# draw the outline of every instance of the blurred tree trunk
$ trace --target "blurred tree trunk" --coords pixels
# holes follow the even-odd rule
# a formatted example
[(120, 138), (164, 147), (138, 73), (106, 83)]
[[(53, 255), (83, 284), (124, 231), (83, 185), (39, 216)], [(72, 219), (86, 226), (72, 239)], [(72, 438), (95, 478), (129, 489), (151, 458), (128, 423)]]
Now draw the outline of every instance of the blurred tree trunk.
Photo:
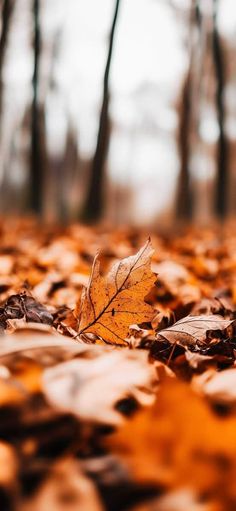
[(43, 170), (42, 165), (41, 138), (42, 112), (40, 112), (39, 99), (39, 70), (40, 58), (41, 42), (40, 19), (40, 0), (33, 0), (33, 4), (32, 8), (33, 14), (34, 38), (33, 42), (34, 66), (32, 82), (33, 94), (31, 118), (31, 143), (30, 166), (29, 200), (29, 208), (36, 213), (40, 214), (42, 211), (42, 174)]
[(219, 0), (213, 0), (213, 32), (212, 36), (213, 52), (213, 57), (216, 81), (216, 105), (219, 129), (219, 134), (217, 156), (217, 167), (216, 190), (216, 211), (219, 217), (223, 218), (227, 212), (228, 170), (228, 152), (227, 141), (225, 131), (225, 111), (224, 100), (225, 76), (225, 70), (222, 47), (217, 26), (217, 19)]
[(183, 87), (182, 100), (180, 116), (178, 139), (180, 159), (180, 166), (179, 183), (177, 197), (177, 215), (178, 219), (187, 219), (191, 218), (192, 214), (191, 186), (190, 179), (189, 158), (190, 160), (190, 142), (191, 116), (191, 72), (189, 72), (185, 80)]
[(110, 128), (109, 113), (109, 79), (113, 48), (115, 34), (117, 23), (118, 13), (120, 4), (120, 0), (116, 0), (108, 47), (108, 52), (104, 76), (103, 83), (103, 95), (101, 111), (100, 115), (98, 133), (96, 147), (92, 164), (90, 181), (87, 195), (84, 206), (84, 210), (82, 216), (83, 219), (89, 221), (98, 220), (101, 216), (103, 208), (104, 171), (109, 141)]
[(194, 120), (192, 115), (194, 115), (192, 102), (193, 98), (193, 86), (194, 72), (193, 68), (195, 48), (194, 31), (196, 26), (200, 31), (200, 26), (201, 20), (198, 0), (193, 0), (190, 8), (189, 33), (189, 39), (188, 43), (190, 48), (189, 57), (189, 68), (183, 86), (179, 114), (180, 122), (179, 120), (178, 142), (180, 161), (180, 166), (179, 183), (177, 193), (177, 198), (176, 209), (178, 220), (188, 220), (192, 218), (193, 210), (193, 196), (191, 186), (190, 166), (191, 148), (191, 138)]
[(1, 24), (0, 47), (0, 126), (1, 124), (2, 107), (3, 97), (3, 68), (6, 50), (9, 31), (11, 20), (13, 9), (13, 0), (2, 0), (1, 11)]

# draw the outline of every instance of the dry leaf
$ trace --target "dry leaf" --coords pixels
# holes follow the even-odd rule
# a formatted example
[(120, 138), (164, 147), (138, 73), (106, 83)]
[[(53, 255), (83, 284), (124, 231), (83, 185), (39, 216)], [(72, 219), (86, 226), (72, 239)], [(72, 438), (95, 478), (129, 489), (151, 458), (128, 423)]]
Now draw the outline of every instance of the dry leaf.
[(80, 509), (86, 511), (103, 511), (104, 509), (101, 500), (94, 484), (82, 472), (77, 461), (70, 458), (66, 458), (57, 462), (51, 467), (48, 478), (41, 485), (36, 495), (24, 501), (20, 507), (19, 511), (66, 511), (76, 511)]
[(176, 322), (175, 324), (169, 327), (158, 332), (157, 340), (166, 340), (173, 344), (177, 343), (185, 347), (194, 346), (198, 342), (204, 342), (206, 338), (207, 332), (211, 331), (224, 330), (231, 325), (233, 321), (229, 320), (225, 320), (222, 316), (218, 315), (213, 315), (193, 316), (189, 315)]
[(122, 422), (123, 416), (121, 412), (123, 408), (128, 408), (130, 404), (135, 409), (145, 405), (151, 405), (155, 399), (154, 390), (158, 380), (158, 373), (152, 364), (148, 364), (148, 355), (146, 351), (114, 350), (107, 347), (100, 347), (98, 351), (95, 347), (88, 347), (83, 353), (83, 357), (74, 359), (45, 370), (43, 378), (43, 388), (48, 400), (55, 406), (60, 409), (71, 412), (85, 420), (113, 424), (118, 424)]
[(236, 367), (219, 372), (212, 370), (207, 371), (200, 376), (196, 377), (193, 382), (193, 386), (198, 390), (199, 390), (211, 400), (217, 403), (229, 405), (236, 405)]
[(3, 441), (0, 441), (0, 483), (1, 487), (7, 485), (14, 483), (17, 477), (18, 463), (15, 450), (11, 445)]
[(207, 503), (202, 501), (203, 499), (196, 496), (195, 491), (188, 488), (186, 488), (183, 484), (183, 488), (173, 491), (169, 492), (165, 495), (158, 496), (156, 498), (137, 506), (129, 511), (196, 511), (222, 511), (222, 508), (219, 508), (219, 506), (213, 502)]
[[(140, 268), (131, 272), (138, 284), (119, 293), (123, 306), (126, 298), (128, 315), (107, 304), (107, 294), (112, 297), (117, 272), (122, 279), (132, 258), (119, 263), (107, 276), (103, 277), (117, 260), (135, 253), (136, 247), (143, 245), (143, 231), (131, 228), (107, 231), (100, 227), (85, 227), (78, 225), (40, 227), (34, 220), (12, 219), (6, 217), (0, 221), (0, 328), (8, 333), (0, 338), (0, 466), (0, 510), (29, 511), (88, 509), (179, 511), (236, 511), (236, 393), (235, 339), (232, 326), (224, 330), (223, 320), (233, 320), (236, 301), (235, 226), (204, 230), (190, 229), (184, 234), (158, 236), (155, 232), (152, 237), (155, 254), (151, 269), (159, 273), (158, 284), (149, 291), (148, 272), (145, 292)], [(83, 286), (88, 286), (90, 267), (99, 245), (103, 252), (94, 265), (94, 274), (99, 277), (91, 285), (93, 301), (86, 304), (86, 292), (81, 312), (79, 299)], [(140, 318), (133, 317), (132, 312), (141, 314), (146, 291), (148, 302), (157, 310), (151, 324), (137, 324)], [(99, 301), (95, 308), (104, 327), (112, 321), (112, 332), (105, 334), (95, 324), (91, 307), (99, 294)], [(90, 319), (95, 331), (80, 336), (77, 343), (71, 340), (83, 326), (85, 332)], [(215, 322), (221, 319), (220, 331), (205, 323), (213, 313)], [(157, 362), (150, 364), (147, 359), (155, 346)], [(83, 479), (85, 473), (92, 476), (94, 483), (89, 487)], [(111, 453), (103, 448), (109, 433), (111, 441)], [(131, 349), (116, 349), (126, 341)], [(147, 271), (149, 267), (148, 245), (146, 249)], [(116, 345), (103, 348), (107, 340)], [(95, 347), (88, 346), (86, 342), (100, 343)], [(112, 442), (111, 431), (119, 432)], [(136, 310), (137, 299), (142, 304)], [(134, 291), (140, 289), (139, 299)], [(67, 337), (56, 335), (56, 330)]]
[(53, 318), (49, 311), (40, 303), (31, 296), (24, 293), (19, 293), (21, 294), (12, 295), (9, 297), (4, 307), (4, 312), (6, 319), (16, 319), (25, 318), (26, 322), (31, 322), (47, 324), (52, 324)]
[(69, 351), (76, 352), (83, 348), (79, 344), (71, 343), (71, 340), (67, 337), (58, 334), (52, 331), (52, 329), (48, 325), (28, 323), (23, 326), (25, 327), (18, 330), (13, 330), (13, 333), (0, 336), (0, 357), (8, 355), (12, 353), (23, 352), (27, 350), (32, 350), (42, 348), (46, 350), (52, 347), (54, 348), (63, 347)]
[[(193, 488), (200, 495), (205, 492), (209, 497), (213, 496), (217, 501), (225, 504), (224, 509), (235, 509), (236, 497), (235, 479), (236, 475), (236, 415), (231, 415), (225, 419), (215, 414), (201, 396), (196, 394), (189, 385), (173, 378), (166, 378), (161, 385), (154, 405), (144, 409), (138, 413), (127, 423), (121, 426), (105, 443), (111, 447), (113, 452), (117, 453), (126, 464), (135, 480), (140, 483), (156, 483), (167, 488)], [(234, 506), (227, 507), (226, 498), (230, 498)]]
[(109, 343), (124, 344), (128, 333), (130, 325), (144, 322), (151, 321), (154, 315), (154, 309), (143, 300), (154, 284), (156, 278), (155, 274), (151, 271), (151, 257), (153, 253), (150, 240), (149, 239), (136, 255), (128, 257), (113, 265), (109, 272), (105, 277), (101, 276), (100, 271), (99, 255), (95, 257), (88, 287), (82, 294), (78, 330), (78, 334), (87, 333), (94, 333)]

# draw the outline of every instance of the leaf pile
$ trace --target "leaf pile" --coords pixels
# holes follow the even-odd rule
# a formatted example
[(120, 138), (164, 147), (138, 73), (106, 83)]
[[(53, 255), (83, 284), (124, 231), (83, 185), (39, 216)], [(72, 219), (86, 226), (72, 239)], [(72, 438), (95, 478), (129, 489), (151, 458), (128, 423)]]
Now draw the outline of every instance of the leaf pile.
[(0, 223), (0, 482), (0, 509), (6, 511), (82, 510), (89, 511), (234, 511), (236, 507), (235, 477), (236, 473), (236, 334), (235, 330), (236, 288), (236, 235), (232, 227), (199, 231), (191, 229), (177, 236), (161, 237), (153, 233), (150, 241), (145, 233), (132, 230), (108, 231), (76, 225), (60, 228), (38, 226), (35, 220), (6, 219)]

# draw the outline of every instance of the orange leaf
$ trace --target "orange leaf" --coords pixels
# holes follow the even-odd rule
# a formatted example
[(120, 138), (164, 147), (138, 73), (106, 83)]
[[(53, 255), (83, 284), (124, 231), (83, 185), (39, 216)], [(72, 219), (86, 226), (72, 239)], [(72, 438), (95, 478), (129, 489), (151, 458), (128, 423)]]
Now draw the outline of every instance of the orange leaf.
[(107, 342), (118, 344), (126, 344), (125, 339), (128, 333), (130, 325), (137, 324), (147, 321), (151, 321), (154, 315), (154, 309), (143, 300), (154, 284), (156, 278), (155, 274), (151, 271), (151, 257), (153, 253), (150, 240), (149, 239), (136, 255), (124, 259), (113, 265), (109, 272), (105, 277), (101, 276), (100, 271), (99, 255), (95, 257), (88, 287), (82, 294), (78, 330), (79, 335), (83, 333), (93, 333), (99, 336)]

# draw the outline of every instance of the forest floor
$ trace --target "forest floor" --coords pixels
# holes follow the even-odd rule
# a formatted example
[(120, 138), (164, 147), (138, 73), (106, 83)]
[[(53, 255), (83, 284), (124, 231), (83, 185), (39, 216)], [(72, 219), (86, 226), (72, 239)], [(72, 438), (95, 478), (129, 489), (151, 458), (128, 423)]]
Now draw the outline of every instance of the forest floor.
[(40, 226), (32, 219), (2, 219), (0, 226), (0, 511), (164, 511), (236, 511), (236, 313), (236, 233), (231, 224), (223, 228), (201, 229), (189, 228), (177, 236), (160, 235), (132, 229), (111, 231), (74, 224), (64, 228)]

